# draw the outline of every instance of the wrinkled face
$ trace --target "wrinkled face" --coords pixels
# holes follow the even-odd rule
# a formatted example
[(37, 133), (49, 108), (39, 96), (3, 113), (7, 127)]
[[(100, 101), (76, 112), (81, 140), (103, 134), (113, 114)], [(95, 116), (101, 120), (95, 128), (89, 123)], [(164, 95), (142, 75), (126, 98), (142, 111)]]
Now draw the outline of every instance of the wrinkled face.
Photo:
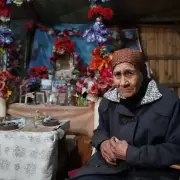
[(117, 65), (116, 65), (113, 71), (113, 77), (114, 83), (116, 86), (122, 98), (127, 98), (132, 96), (136, 94), (139, 90), (141, 86), (143, 79), (142, 73), (134, 67), (135, 66), (129, 63), (122, 63)]

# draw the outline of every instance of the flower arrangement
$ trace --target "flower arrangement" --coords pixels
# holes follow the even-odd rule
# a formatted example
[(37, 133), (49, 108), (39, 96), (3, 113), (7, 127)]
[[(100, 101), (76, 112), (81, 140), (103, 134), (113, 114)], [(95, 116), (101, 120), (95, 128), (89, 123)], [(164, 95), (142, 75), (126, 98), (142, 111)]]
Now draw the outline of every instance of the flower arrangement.
[(46, 79), (48, 76), (48, 71), (46, 66), (42, 66), (38, 67), (40, 66), (36, 66), (31, 68), (30, 68), (29, 72), (29, 76), (32, 77), (43, 79)]
[(107, 51), (105, 46), (104, 46), (96, 48), (92, 52), (92, 58), (89, 67), (87, 68), (88, 70), (86, 76), (81, 77), (77, 82), (76, 85), (76, 92), (78, 96), (83, 96), (87, 98), (88, 100), (93, 101), (97, 100), (98, 97), (102, 97), (106, 91), (112, 87), (113, 86), (112, 71), (111, 73), (110, 62), (110, 55)]
[(30, 68), (28, 76), (21, 85), (22, 93), (23, 93), (26, 92), (24, 93), (30, 92), (39, 91), (41, 87), (41, 79), (46, 79), (48, 76), (48, 70), (46, 66), (37, 66)]
[(29, 77), (29, 78), (25, 80), (21, 86), (22, 93), (26, 93), (30, 92), (39, 91), (41, 87), (41, 79), (38, 77)]
[(10, 20), (9, 16), (10, 16), (9, 6), (7, 2), (5, 1), (7, 0), (1, 0), (0, 3), (0, 20), (4, 22), (6, 22)]
[(78, 80), (76, 84), (76, 92), (78, 96), (83, 96), (85, 99), (85, 96), (88, 100), (92, 101), (98, 97), (102, 97), (106, 91), (112, 87), (113, 85), (111, 70), (108, 68), (101, 70), (99, 75), (96, 77), (97, 76), (92, 77), (92, 76), (87, 77), (83, 77)]
[(6, 71), (0, 71), (0, 85), (1, 83), (0, 91), (0, 97), (4, 98), (8, 98), (11, 93), (9, 92), (8, 91), (6, 84), (6, 82), (9, 76), (9, 73)]
[[(103, 77), (99, 77), (96, 81), (94, 81), (92, 85), (88, 90), (88, 94), (93, 96), (94, 97), (102, 97), (106, 91), (107, 92), (113, 85), (113, 81), (112, 78), (106, 77), (107, 76)], [(105, 71), (104, 73), (106, 73)]]
[(52, 51), (54, 51), (53, 55), (50, 60), (52, 61), (56, 61), (57, 57), (60, 55), (62, 55), (66, 53), (68, 54), (72, 54), (74, 52), (74, 48), (75, 46), (74, 42), (67, 37), (63, 37), (65, 38), (57, 38), (55, 41), (55, 43), (53, 48), (54, 50)]
[(68, 38), (64, 37), (66, 38), (57, 38), (54, 45), (54, 52), (58, 53), (56, 54), (60, 54), (69, 53), (67, 54), (73, 53), (75, 44), (74, 43), (73, 41)]
[(1, 84), (0, 91), (0, 96), (1, 98), (8, 99), (10, 103), (11, 102), (14, 102), (16, 100), (17, 96), (17, 94), (19, 90), (18, 87), (19, 89), (18, 83), (20, 86), (20, 78), (15, 76), (13, 76), (6, 71), (0, 71), (0, 86)]
[(102, 18), (108, 20), (112, 19), (113, 15), (113, 12), (111, 8), (104, 8), (100, 6), (96, 6), (94, 7), (93, 7), (89, 10), (88, 15), (89, 20), (90, 19), (95, 16), (100, 17), (98, 16), (102, 17), (104, 17)]
[(92, 55), (93, 55), (90, 63), (89, 68), (93, 70), (98, 70), (100, 72), (102, 69), (107, 68), (109, 67), (110, 59), (109, 55), (108, 54), (105, 46), (101, 46), (103, 47), (99, 47), (93, 50), (92, 51)]

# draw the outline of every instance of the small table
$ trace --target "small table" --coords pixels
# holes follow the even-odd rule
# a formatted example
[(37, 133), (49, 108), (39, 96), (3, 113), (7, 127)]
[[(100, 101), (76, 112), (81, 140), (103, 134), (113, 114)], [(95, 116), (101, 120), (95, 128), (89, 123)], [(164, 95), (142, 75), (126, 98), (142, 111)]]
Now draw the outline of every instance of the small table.
[(43, 105), (30, 105), (18, 103), (13, 104), (9, 105), (7, 113), (14, 117), (27, 117), (30, 112), (33, 116), (37, 114), (36, 112), (38, 111), (41, 113), (45, 112), (45, 113), (49, 115), (55, 119), (66, 119), (70, 120), (70, 127), (69, 131), (76, 133), (79, 133), (87, 135), (91, 137), (93, 133), (94, 125), (94, 106), (83, 107), (73, 106), (64, 106), (56, 105), (48, 106), (41, 104)]
[(52, 178), (56, 179), (58, 177), (58, 173), (59, 169), (58, 168), (64, 164), (65, 158), (65, 154), (61, 154), (61, 152), (66, 153), (65, 149), (64, 151), (65, 144), (58, 145), (63, 141), (65, 135), (65, 131), (60, 128), (56, 130), (52, 131), (44, 128), (44, 131), (38, 132), (39, 131), (34, 132), (22, 131), (0, 131), (0, 178), (7, 180), (25, 180), (23, 179), (30, 180), (51, 180)]

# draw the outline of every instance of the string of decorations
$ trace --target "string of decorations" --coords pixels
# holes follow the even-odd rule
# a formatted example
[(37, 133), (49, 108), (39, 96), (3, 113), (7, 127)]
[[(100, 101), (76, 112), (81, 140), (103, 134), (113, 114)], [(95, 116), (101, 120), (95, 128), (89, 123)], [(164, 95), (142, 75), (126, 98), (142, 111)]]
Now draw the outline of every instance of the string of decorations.
[(48, 34), (58, 37), (76, 36), (82, 36), (82, 32), (79, 30), (75, 28), (62, 30), (58, 30), (53, 28), (49, 28), (41, 24), (33, 22), (34, 21), (28, 21), (24, 23), (24, 28), (28, 30), (29, 31), (34, 30), (32, 29), (38, 28), (42, 31), (47, 31), (48, 33)]
[(99, 44), (97, 45), (102, 45), (108, 41), (108, 40), (111, 36), (111, 34), (108, 28), (106, 28), (102, 21), (103, 21), (103, 19), (109, 20), (112, 19), (113, 15), (113, 12), (111, 8), (105, 8), (100, 5), (98, 5), (106, 2), (110, 0), (89, 0), (91, 4), (91, 7), (88, 13), (88, 18), (91, 19), (95, 17), (95, 21), (93, 25), (88, 28), (88, 29), (84, 31), (83, 35), (82, 35), (84, 39), (88, 42), (95, 42)]

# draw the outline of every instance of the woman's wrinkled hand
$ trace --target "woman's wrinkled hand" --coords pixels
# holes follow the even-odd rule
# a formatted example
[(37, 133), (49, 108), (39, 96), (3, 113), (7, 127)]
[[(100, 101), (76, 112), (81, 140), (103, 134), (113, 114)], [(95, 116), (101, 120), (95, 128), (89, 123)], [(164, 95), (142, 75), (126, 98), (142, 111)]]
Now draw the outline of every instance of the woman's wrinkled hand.
[(100, 150), (103, 157), (106, 161), (108, 163), (112, 165), (116, 165), (116, 159), (114, 154), (113, 153), (110, 140), (105, 140), (105, 141), (101, 143)]
[(112, 152), (114, 155), (116, 159), (126, 160), (126, 156), (128, 147), (128, 144), (125, 140), (121, 141), (116, 138), (117, 137), (112, 137), (110, 140), (110, 144), (112, 151)]

